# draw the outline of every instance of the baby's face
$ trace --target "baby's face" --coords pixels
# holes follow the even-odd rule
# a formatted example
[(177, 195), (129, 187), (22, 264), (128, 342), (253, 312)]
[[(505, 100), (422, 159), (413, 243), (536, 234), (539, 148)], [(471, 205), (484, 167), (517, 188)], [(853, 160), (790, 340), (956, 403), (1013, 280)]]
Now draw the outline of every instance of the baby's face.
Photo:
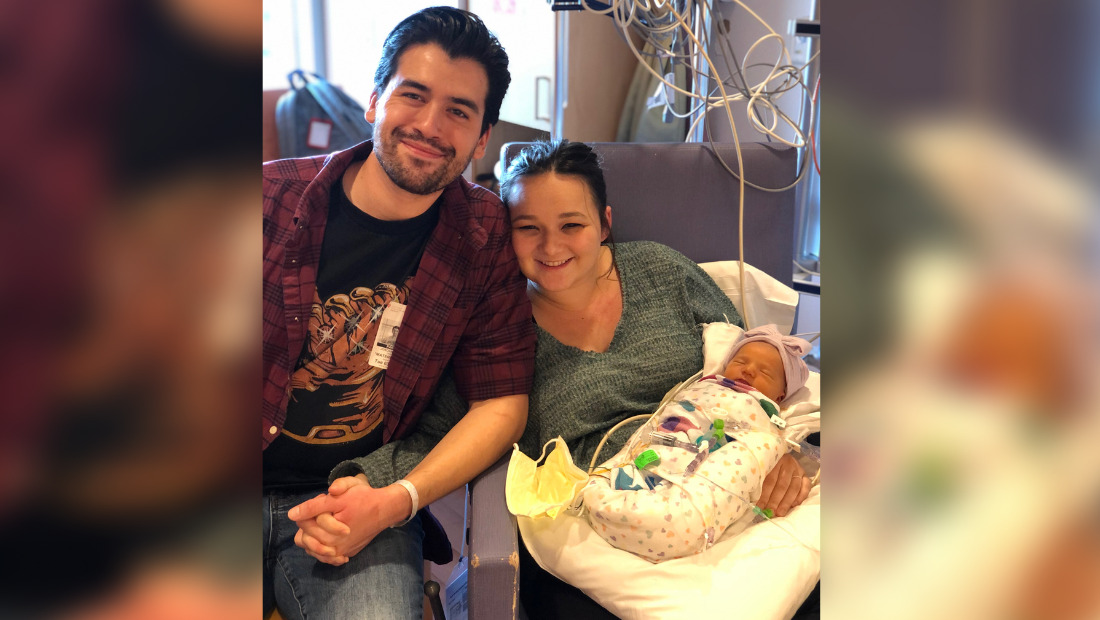
[(769, 398), (777, 403), (785, 396), (785, 373), (779, 351), (773, 346), (765, 342), (755, 341), (742, 346), (730, 361), (723, 372), (723, 376), (732, 380), (740, 380), (750, 385)]

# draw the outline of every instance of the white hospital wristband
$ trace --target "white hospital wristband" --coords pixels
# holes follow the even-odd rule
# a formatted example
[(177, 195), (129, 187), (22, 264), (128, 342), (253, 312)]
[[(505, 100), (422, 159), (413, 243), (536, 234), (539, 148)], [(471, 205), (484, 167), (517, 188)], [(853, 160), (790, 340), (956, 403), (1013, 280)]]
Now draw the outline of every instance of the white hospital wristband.
[(419, 500), (417, 491), (413, 484), (407, 480), (401, 479), (394, 482), (406, 489), (411, 497), (412, 503), (412, 509), (408, 518), (390, 527), (400, 527), (408, 523), (417, 513)]

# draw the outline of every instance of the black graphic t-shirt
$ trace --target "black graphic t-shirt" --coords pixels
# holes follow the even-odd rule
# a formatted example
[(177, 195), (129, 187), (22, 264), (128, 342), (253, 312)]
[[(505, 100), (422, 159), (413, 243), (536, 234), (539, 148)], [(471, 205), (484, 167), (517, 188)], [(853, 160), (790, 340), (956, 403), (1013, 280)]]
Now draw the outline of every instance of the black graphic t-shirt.
[(377, 338), (379, 347), (392, 348), (398, 329), (388, 324), (378, 336), (382, 316), (390, 302), (407, 303), (408, 286), (439, 217), (438, 200), (427, 212), (409, 220), (383, 222), (365, 213), (352, 204), (338, 182), (332, 190), (314, 301), (308, 328), (309, 334), (290, 383), (291, 392), (284, 431), (264, 450), (264, 489), (303, 490), (327, 487), (327, 477), (332, 468), (341, 461), (370, 453), (381, 445), (383, 413), (382, 387), (385, 371), (368, 363)]

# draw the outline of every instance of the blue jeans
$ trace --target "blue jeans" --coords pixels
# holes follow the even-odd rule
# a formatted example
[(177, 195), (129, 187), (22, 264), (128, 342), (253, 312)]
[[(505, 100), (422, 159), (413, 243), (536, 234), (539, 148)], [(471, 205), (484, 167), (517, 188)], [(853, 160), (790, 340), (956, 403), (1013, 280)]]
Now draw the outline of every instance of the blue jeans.
[(282, 616), (288, 620), (322, 619), (327, 620), (359, 619), (398, 620), (421, 619), (423, 610), (423, 530), (418, 516), (402, 527), (385, 529), (361, 551), (342, 566), (332, 566), (318, 561), (293, 543), (298, 526), (286, 516), (290, 508), (317, 495), (317, 493), (263, 495), (264, 577), (264, 617), (277, 605)]

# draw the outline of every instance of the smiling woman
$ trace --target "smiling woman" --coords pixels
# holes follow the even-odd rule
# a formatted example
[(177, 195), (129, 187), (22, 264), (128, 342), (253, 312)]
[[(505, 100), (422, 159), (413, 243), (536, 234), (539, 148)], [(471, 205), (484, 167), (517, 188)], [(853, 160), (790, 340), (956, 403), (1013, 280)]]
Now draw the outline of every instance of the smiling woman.
[[(590, 463), (602, 438), (616, 451), (629, 433), (612, 429), (633, 414), (652, 412), (667, 389), (702, 367), (700, 324), (725, 320), (741, 323), (737, 310), (699, 266), (666, 246), (641, 242), (621, 244), (614, 253), (610, 244), (611, 216), (599, 156), (587, 144), (563, 141), (530, 145), (515, 158), (501, 181), (502, 196), (511, 217), (513, 247), (528, 284), (528, 294), (538, 329), (535, 382), (526, 429), (517, 446), (524, 454), (533, 455), (554, 436), (563, 439), (576, 463)], [(577, 589), (543, 571), (520, 546), (520, 594), (530, 618), (613, 617)], [(783, 511), (801, 502), (809, 488), (792, 458), (772, 454), (762, 484), (783, 489), (776, 499)], [(745, 374), (756, 380), (760, 365), (753, 365)], [(782, 373), (782, 363), (770, 366), (770, 373)]]
[(577, 176), (550, 173), (541, 175), (523, 176), (508, 184), (506, 191), (513, 228), (512, 241), (521, 270), (529, 278), (528, 291), (534, 317), (540, 325), (553, 331), (563, 343), (587, 351), (603, 352), (607, 350), (621, 316), (623, 299), (610, 248), (601, 244), (609, 236), (610, 206), (597, 207), (587, 183)]
[(599, 208), (593, 202), (591, 195), (583, 181), (572, 177), (554, 174), (549, 174), (520, 180), (511, 188), (510, 203), (513, 231), (513, 243), (524, 271), (528, 273), (538, 273), (543, 277), (535, 278), (537, 288), (548, 287), (557, 290), (572, 287), (592, 286), (610, 267), (610, 251), (600, 244), (610, 233), (603, 219), (609, 219), (610, 207)]

